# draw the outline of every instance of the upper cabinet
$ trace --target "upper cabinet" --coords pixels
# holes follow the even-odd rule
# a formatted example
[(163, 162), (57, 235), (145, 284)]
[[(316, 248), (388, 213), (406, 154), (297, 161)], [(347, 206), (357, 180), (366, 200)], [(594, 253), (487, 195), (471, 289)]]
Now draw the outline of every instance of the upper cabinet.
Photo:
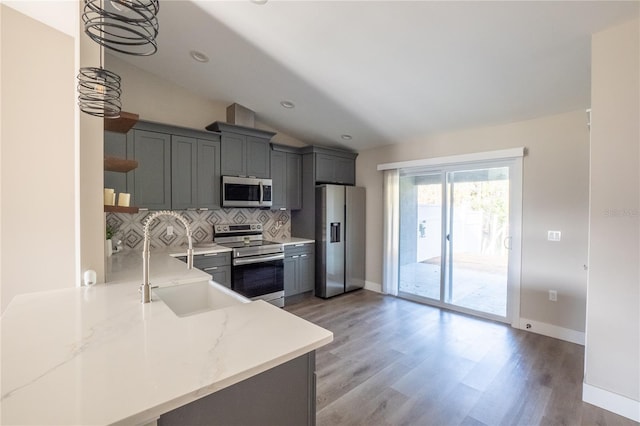
[(127, 158), (136, 159), (140, 165), (128, 175), (128, 188), (132, 195), (132, 203), (140, 208), (144, 208), (152, 210), (160, 210), (171, 209), (171, 136), (168, 134), (143, 130), (133, 129), (133, 142), (128, 148), (129, 154)]
[(171, 187), (172, 209), (178, 210), (197, 209), (214, 209), (220, 207), (220, 142), (216, 140), (207, 140), (184, 136), (172, 135), (171, 170)]
[(127, 134), (105, 131), (105, 156), (123, 158), (137, 161), (139, 167), (125, 174), (105, 171), (105, 187), (114, 188), (116, 192), (131, 192), (131, 203), (139, 208), (153, 210), (172, 209), (176, 210), (199, 209), (214, 209), (220, 207), (220, 144), (219, 135), (207, 132), (148, 122), (139, 122)]
[(221, 157), (223, 160), (221, 164), (221, 175), (240, 176), (248, 176), (260, 178), (271, 178), (270, 151), (270, 140), (276, 133), (220, 122), (215, 122), (208, 126), (206, 130), (220, 132), (221, 138)]
[(296, 148), (280, 145), (272, 144), (271, 159), (271, 163), (273, 187), (273, 199), (272, 210), (285, 209), (296, 210), (301, 209), (302, 205), (301, 178), (301, 156)]
[(318, 184), (327, 183), (332, 184), (355, 185), (355, 161), (358, 154), (353, 152), (314, 146), (303, 148), (302, 152), (307, 155), (313, 155), (314, 175), (314, 181)]

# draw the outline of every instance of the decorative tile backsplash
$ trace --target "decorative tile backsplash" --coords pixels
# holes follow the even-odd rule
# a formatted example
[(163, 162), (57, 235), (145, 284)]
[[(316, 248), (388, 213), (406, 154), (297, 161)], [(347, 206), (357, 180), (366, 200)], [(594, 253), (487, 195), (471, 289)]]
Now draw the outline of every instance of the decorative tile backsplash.
[[(291, 237), (290, 211), (275, 211), (259, 209), (222, 209), (207, 211), (179, 211), (191, 225), (194, 244), (213, 241), (213, 226), (217, 224), (227, 224), (262, 223), (264, 238), (275, 241), (286, 239)], [(136, 214), (118, 213), (107, 213), (106, 221), (115, 231), (113, 241), (121, 240), (125, 248), (142, 249), (144, 221), (153, 211), (145, 211)], [(162, 248), (170, 246), (182, 246), (187, 244), (186, 232), (181, 222), (174, 218), (167, 216), (157, 218), (150, 226), (151, 244), (152, 248)], [(173, 226), (173, 236), (167, 236), (167, 229), (169, 225)]]

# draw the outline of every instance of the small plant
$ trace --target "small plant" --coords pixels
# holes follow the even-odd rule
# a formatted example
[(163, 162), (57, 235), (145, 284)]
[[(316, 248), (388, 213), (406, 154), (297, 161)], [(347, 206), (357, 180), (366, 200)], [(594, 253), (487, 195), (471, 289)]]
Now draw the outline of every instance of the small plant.
[(113, 227), (109, 224), (107, 224), (106, 227), (106, 238), (107, 240), (112, 239), (112, 238), (116, 231), (114, 227)]

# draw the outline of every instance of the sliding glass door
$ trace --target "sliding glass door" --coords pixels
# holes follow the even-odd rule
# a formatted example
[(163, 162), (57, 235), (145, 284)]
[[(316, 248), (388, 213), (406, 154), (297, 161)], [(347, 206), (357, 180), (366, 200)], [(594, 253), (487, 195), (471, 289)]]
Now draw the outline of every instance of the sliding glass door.
[(399, 231), (398, 288), (400, 296), (508, 322), (509, 304), (509, 262), (511, 235), (511, 194), (514, 186), (510, 184), (510, 165), (506, 163), (490, 163), (417, 170), (413, 169), (401, 170), (399, 178)]

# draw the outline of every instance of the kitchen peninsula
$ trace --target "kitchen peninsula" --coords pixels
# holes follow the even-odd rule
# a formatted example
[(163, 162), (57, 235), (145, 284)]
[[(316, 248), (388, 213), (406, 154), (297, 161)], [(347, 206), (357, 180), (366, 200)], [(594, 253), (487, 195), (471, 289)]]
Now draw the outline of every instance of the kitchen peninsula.
[[(214, 416), (216, 421), (229, 423), (229, 413), (241, 411), (248, 412), (261, 405), (260, 401), (243, 398), (233, 400), (234, 406), (225, 402), (239, 394), (234, 388), (246, 386), (241, 395), (275, 377), (291, 379), (306, 388), (304, 404), (297, 404), (298, 410), (308, 414), (310, 425), (315, 414), (314, 350), (332, 341), (332, 333), (262, 301), (242, 302), (220, 309), (179, 317), (155, 295), (152, 303), (141, 304), (138, 291), (141, 275), (141, 261), (135, 259), (137, 253), (117, 253), (108, 261), (113, 282), (95, 286), (20, 295), (13, 300), (2, 317), (2, 424), (139, 424), (193, 421), (195, 412), (201, 422), (208, 423), (203, 416)], [(187, 271), (183, 263), (164, 252), (151, 254), (151, 282), (157, 286), (179, 285), (208, 279), (209, 275), (197, 270)], [(204, 406), (215, 407), (222, 400), (228, 413), (199, 412)], [(289, 383), (279, 383), (279, 390), (270, 394), (286, 393)]]

